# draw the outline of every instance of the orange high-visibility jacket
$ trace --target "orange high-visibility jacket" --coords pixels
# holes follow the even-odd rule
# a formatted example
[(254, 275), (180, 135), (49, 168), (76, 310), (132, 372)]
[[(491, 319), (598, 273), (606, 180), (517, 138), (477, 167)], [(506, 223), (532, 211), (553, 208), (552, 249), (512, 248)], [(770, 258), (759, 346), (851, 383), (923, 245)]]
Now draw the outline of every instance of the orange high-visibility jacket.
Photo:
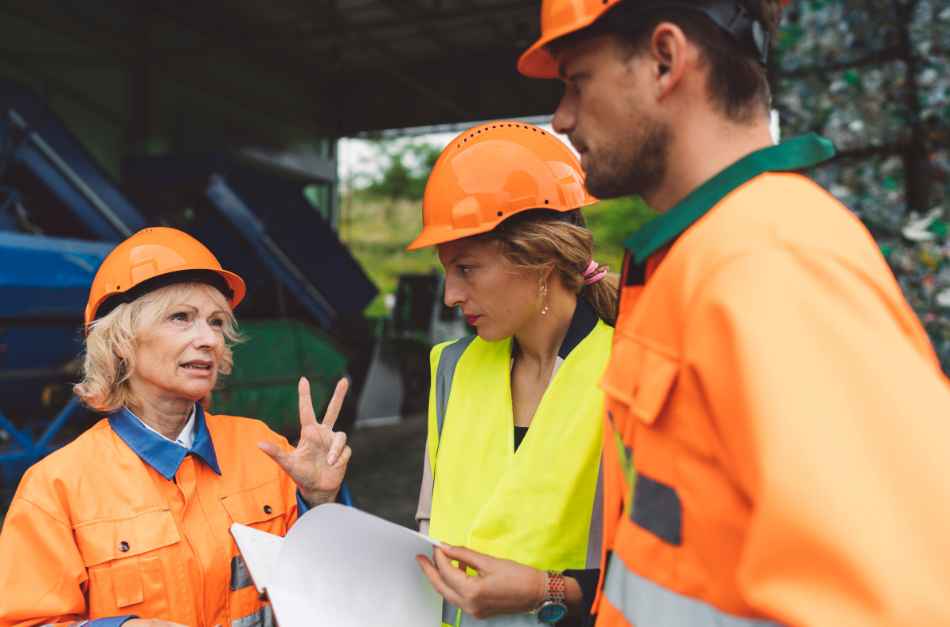
[(756, 152), (729, 167), (628, 240), (620, 311), (609, 368), (603, 380), (608, 409), (605, 419), (605, 568), (597, 603), (598, 625), (652, 627), (714, 625), (950, 625), (950, 388), (927, 337), (871, 237), (857, 218), (819, 186), (792, 171), (814, 165), (834, 152), (828, 143), (810, 135)]
[[(32, 466), (21, 481), (0, 532), (0, 626), (70, 623), (81, 620), (134, 616), (172, 621), (193, 626), (254, 627), (272, 624), (271, 608), (262, 603), (228, 529), (234, 521), (283, 536), (299, 514), (296, 488), (291, 478), (257, 447), (258, 441), (270, 441), (289, 448), (287, 441), (258, 420), (206, 414), (197, 405), (195, 440), (191, 452), (147, 430), (132, 413), (122, 410), (101, 421), (71, 443)], [(102, 623), (119, 624), (122, 618)]]

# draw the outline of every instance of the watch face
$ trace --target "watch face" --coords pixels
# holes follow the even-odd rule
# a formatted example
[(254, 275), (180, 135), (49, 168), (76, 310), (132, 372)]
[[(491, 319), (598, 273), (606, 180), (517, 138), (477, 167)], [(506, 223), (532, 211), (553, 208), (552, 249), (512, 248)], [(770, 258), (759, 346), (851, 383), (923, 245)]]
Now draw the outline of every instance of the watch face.
[(548, 624), (553, 624), (563, 619), (567, 613), (567, 608), (563, 603), (555, 602), (547, 602), (538, 609), (537, 614), (538, 621)]

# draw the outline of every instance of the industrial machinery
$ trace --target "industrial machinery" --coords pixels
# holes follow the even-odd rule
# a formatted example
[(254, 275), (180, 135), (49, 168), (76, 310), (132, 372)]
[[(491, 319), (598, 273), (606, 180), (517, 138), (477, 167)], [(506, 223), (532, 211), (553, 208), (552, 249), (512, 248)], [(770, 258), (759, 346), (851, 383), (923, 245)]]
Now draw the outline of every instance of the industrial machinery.
[(89, 426), (95, 418), (72, 397), (71, 386), (77, 380), (82, 317), (87, 291), (98, 265), (115, 243), (147, 225), (172, 225), (192, 233), (212, 248), (224, 266), (244, 276), (250, 294), (237, 313), (248, 341), (236, 348), (236, 372), (214, 396), (212, 411), (259, 417), (293, 438), (297, 435), (296, 380), (302, 374), (312, 378), (315, 404), (326, 404), (335, 378), (349, 372), (355, 379), (369, 361), (372, 335), (361, 330), (362, 310), (377, 290), (301, 191), (311, 182), (219, 155), (139, 159), (126, 163), (128, 198), (39, 97), (19, 83), (0, 80), (0, 491), (9, 494), (26, 467)]
[(443, 302), (444, 278), (440, 273), (404, 274), (399, 276), (391, 318), (382, 321), (363, 393), (358, 406), (358, 424), (367, 426), (390, 424), (398, 421), (403, 417), (424, 412), (427, 406), (430, 377), (429, 368), (429, 353), (432, 346), (440, 342), (461, 337), (471, 332), (459, 309), (446, 307)]
[(76, 380), (82, 314), (89, 285), (98, 265), (115, 243), (147, 223), (40, 98), (17, 83), (0, 80), (0, 487), (13, 487), (23, 469), (90, 424), (92, 418), (71, 396), (71, 382)]

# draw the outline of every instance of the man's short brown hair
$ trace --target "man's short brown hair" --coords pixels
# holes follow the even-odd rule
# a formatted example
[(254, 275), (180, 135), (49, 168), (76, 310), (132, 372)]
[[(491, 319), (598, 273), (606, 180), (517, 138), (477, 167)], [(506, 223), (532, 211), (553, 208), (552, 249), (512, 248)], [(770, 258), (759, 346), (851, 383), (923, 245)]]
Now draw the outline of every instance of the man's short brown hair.
[[(665, 6), (660, 1), (655, 8), (642, 10), (637, 6), (640, 0), (625, 0), (609, 11), (618, 11), (620, 19), (600, 19), (589, 27), (551, 43), (553, 53), (581, 40), (611, 32), (621, 37), (632, 55), (644, 52), (655, 27), (663, 22), (670, 22), (679, 26), (687, 37), (700, 48), (703, 61), (708, 67), (708, 89), (714, 104), (729, 118), (736, 121), (746, 121), (770, 108), (771, 96), (766, 69), (753, 50), (742, 44), (715, 24), (701, 12), (685, 9), (681, 6)], [(762, 25), (770, 40), (774, 40), (780, 15), (779, 0), (736, 0)], [(713, 0), (676, 0), (676, 4), (703, 7), (711, 4)]]

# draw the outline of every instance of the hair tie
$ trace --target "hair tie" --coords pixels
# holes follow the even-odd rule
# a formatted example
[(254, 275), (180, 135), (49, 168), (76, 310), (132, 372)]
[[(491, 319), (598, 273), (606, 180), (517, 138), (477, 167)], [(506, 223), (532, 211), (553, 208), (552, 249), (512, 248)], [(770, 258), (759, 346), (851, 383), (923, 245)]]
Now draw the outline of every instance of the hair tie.
[(596, 261), (592, 260), (583, 274), (585, 285), (591, 285), (600, 281), (608, 274), (609, 268), (608, 266), (601, 267)]

